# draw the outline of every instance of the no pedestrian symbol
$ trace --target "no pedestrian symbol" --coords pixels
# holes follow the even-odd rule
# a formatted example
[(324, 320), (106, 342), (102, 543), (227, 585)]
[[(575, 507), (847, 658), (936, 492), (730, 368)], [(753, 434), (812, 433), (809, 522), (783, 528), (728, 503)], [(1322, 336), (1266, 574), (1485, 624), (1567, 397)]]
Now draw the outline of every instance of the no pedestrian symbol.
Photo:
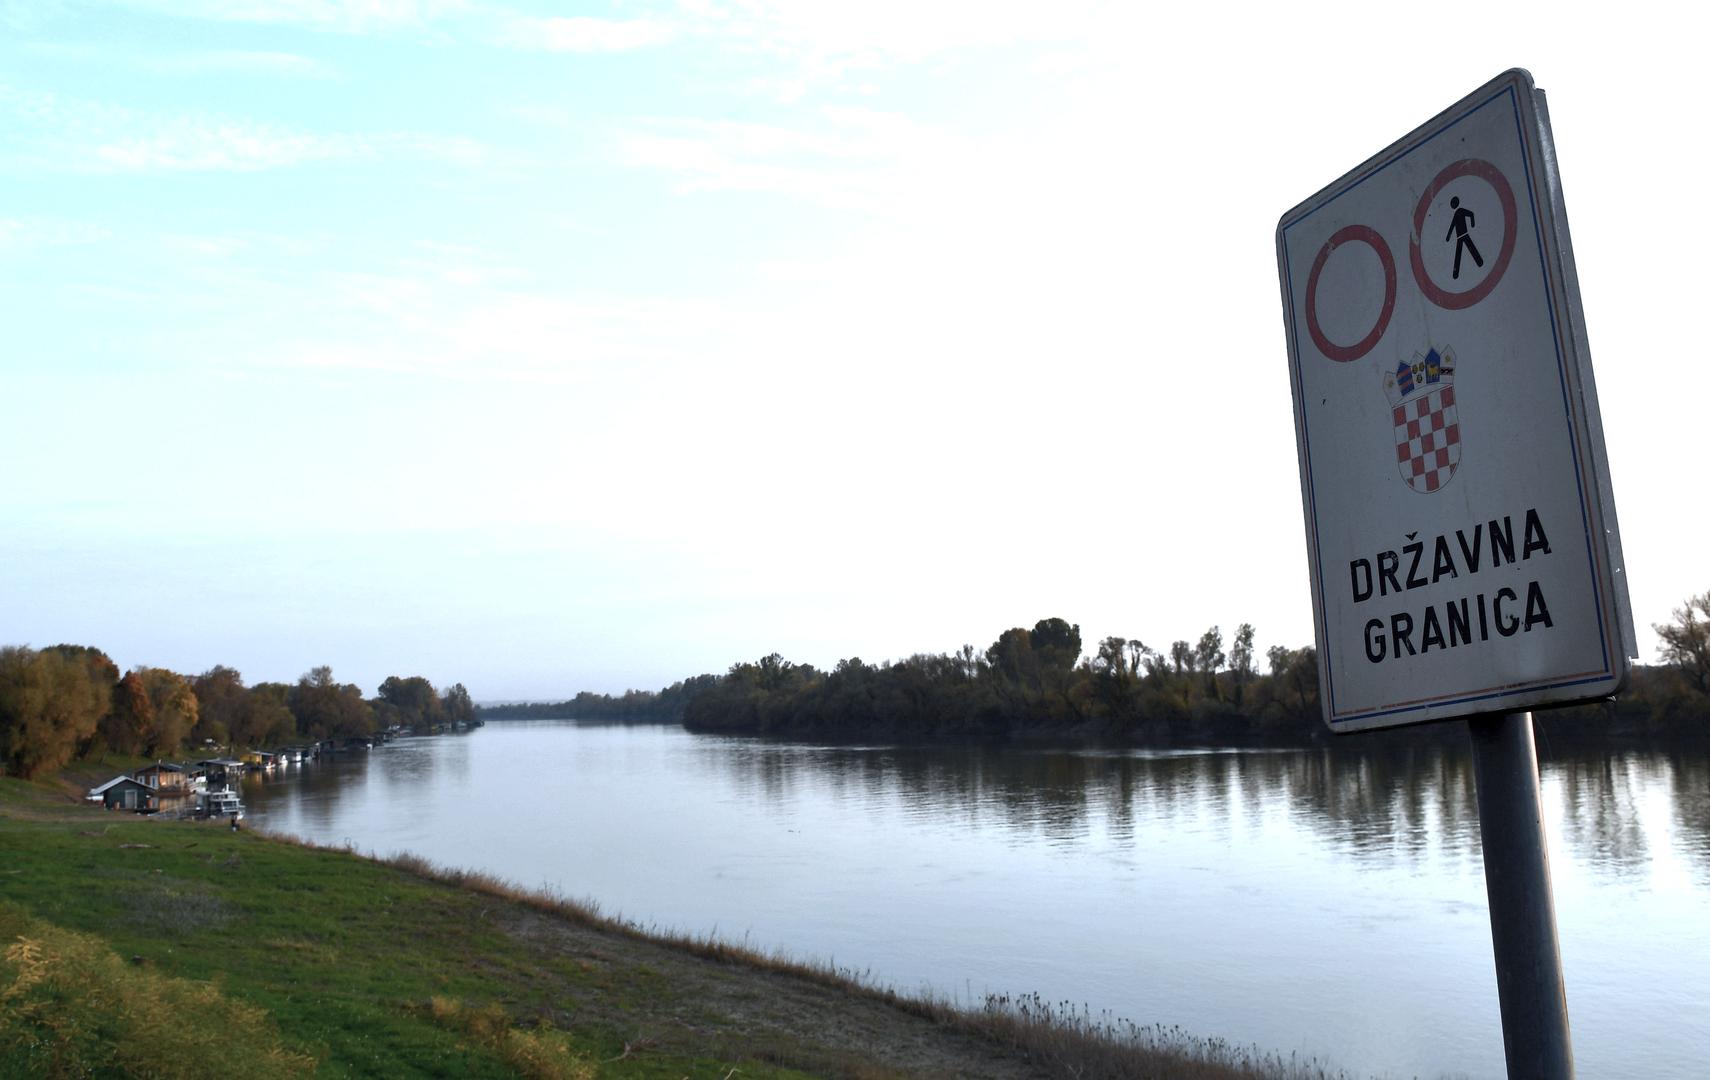
[(1451, 197), (1450, 204), (1455, 213), (1451, 221), (1450, 230), (1444, 240), (1455, 240), (1455, 255), (1453, 277), (1458, 279), (1460, 274), (1462, 250), (1469, 252), (1476, 265), (1483, 267), (1483, 261), (1470, 234), (1471, 228), (1476, 224), (1476, 218), (1472, 211), (1461, 206), (1459, 197)]
[(1277, 234), (1326, 719), (1342, 732), (1609, 695), (1625, 680), (1633, 639), (1591, 375), (1541, 100), (1524, 71), (1504, 74), (1283, 216)]

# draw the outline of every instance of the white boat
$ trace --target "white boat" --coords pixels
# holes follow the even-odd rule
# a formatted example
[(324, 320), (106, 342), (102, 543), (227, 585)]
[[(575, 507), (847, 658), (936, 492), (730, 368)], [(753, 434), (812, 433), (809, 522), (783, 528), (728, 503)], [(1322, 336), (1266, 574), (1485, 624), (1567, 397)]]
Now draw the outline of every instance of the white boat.
[(208, 792), (202, 796), (200, 811), (203, 816), (209, 818), (230, 818), (241, 819), (244, 815), (242, 803), (236, 792), (229, 789), (223, 789)]

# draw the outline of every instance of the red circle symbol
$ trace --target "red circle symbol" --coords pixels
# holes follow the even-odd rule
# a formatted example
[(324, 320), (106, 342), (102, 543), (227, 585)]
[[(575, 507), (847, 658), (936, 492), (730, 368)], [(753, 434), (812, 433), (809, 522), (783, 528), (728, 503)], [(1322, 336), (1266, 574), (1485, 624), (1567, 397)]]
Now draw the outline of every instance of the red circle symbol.
[[(1516, 203), (1512, 189), (1502, 172), (1489, 162), (1481, 159), (1463, 159), (1446, 166), (1426, 188), (1415, 209), (1410, 244), (1410, 263), (1415, 280), (1426, 297), (1439, 307), (1455, 311), (1470, 307), (1489, 295), (1505, 272), (1513, 254), (1516, 235)], [(1472, 176), (1483, 180), (1496, 192), (1504, 217), (1504, 230), (1499, 252), (1488, 274), (1475, 287), (1459, 292), (1451, 292), (1440, 287), (1431, 279), (1423, 261), (1420, 238), (1424, 223), (1434, 199), (1449, 182), (1464, 176)]]
[[(1392, 253), (1380, 234), (1367, 225), (1347, 225), (1331, 236), (1318, 253), (1310, 270), (1305, 300), (1307, 326), (1313, 342), (1325, 357), (1337, 362), (1348, 362), (1359, 359), (1371, 350), (1383, 336), (1392, 316), (1396, 297), (1397, 273)], [(1316, 302), (1320, 275), (1331, 254), (1340, 246), (1355, 241), (1366, 243), (1377, 254), (1384, 272), (1384, 300), (1376, 322), (1368, 334), (1352, 345), (1344, 346), (1333, 343), (1324, 333), (1319, 323)]]

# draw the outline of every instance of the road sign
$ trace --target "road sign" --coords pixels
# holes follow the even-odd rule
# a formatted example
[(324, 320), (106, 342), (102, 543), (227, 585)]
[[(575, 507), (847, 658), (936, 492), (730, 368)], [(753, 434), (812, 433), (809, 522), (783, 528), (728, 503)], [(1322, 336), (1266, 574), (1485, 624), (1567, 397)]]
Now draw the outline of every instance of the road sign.
[(1281, 217), (1277, 233), (1324, 710), (1333, 731), (1352, 731), (1606, 697), (1625, 685), (1634, 640), (1612, 494), (1547, 111), (1528, 73), (1516, 69), (1498, 77)]

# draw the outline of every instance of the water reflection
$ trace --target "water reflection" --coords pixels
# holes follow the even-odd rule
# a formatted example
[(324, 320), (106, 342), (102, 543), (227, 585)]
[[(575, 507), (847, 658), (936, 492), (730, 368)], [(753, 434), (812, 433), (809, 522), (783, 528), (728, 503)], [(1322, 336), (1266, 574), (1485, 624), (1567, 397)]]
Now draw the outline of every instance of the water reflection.
[[(1442, 860), (1476, 863), (1479, 858), (1479, 817), (1469, 750), (1446, 739), (1443, 744), (1366, 751), (1356, 744), (1305, 751), (1076, 751), (978, 747), (812, 747), (709, 739), (708, 761), (725, 770), (743, 795), (782, 808), (821, 790), (850, 812), (897, 805), (908, 821), (1002, 827), (1018, 844), (1040, 839), (1070, 846), (1097, 834), (1106, 843), (1132, 846), (1138, 834), (1189, 814), (1223, 838), (1252, 838), (1278, 815), (1358, 862), (1417, 864)], [(1677, 843), (1701, 880), (1710, 880), (1710, 757), (1640, 750), (1608, 751), (1549, 748), (1541, 766), (1546, 800), (1560, 800), (1561, 838), (1574, 858), (1611, 875), (1640, 876), (1653, 858), (1643, 810), (1648, 799), (1672, 805)]]
[(1710, 756), (1692, 754), (1676, 751), (1668, 754), (1663, 760), (1669, 775), (1668, 787), (1677, 843), (1684, 857), (1693, 869), (1696, 880), (1702, 885), (1710, 886)]
[(1673, 784), (1666, 762), (1623, 755), (1578, 758), (1554, 762), (1546, 775), (1558, 787), (1565, 811), (1561, 819), (1563, 838), (1576, 856), (1599, 867), (1605, 873), (1635, 879), (1647, 873), (1650, 854), (1641, 818), (1642, 796), (1646, 790), (1665, 790)]

